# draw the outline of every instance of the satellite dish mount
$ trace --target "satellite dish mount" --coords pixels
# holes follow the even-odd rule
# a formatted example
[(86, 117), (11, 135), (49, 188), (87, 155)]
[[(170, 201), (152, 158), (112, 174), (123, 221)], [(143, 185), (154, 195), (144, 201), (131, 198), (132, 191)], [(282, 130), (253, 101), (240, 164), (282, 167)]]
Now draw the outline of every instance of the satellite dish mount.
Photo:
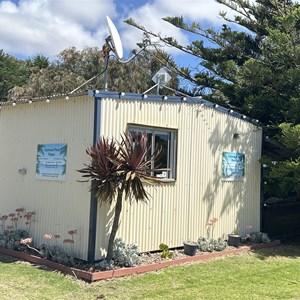
[(103, 55), (105, 60), (105, 69), (88, 80), (69, 93), (72, 94), (91, 81), (100, 76), (104, 73), (105, 79), (105, 90), (108, 90), (108, 64), (110, 55), (110, 51), (113, 51), (116, 57), (119, 62), (124, 64), (129, 62), (143, 51), (149, 46), (153, 44), (158, 44), (157, 40), (152, 42), (150, 38), (146, 35), (142, 42), (142, 46), (140, 50), (134, 54), (128, 59), (124, 61), (123, 58), (123, 48), (121, 39), (117, 29), (112, 21), (109, 16), (106, 16), (107, 24), (109, 29), (110, 35), (105, 39), (105, 43), (102, 48)]

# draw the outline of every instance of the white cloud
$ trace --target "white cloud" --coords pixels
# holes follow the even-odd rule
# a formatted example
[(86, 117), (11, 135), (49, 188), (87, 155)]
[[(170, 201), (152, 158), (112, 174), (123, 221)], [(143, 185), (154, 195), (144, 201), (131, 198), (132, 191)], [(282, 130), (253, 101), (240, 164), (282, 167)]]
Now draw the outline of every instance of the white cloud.
[[(124, 19), (129, 18), (133, 18), (138, 24), (142, 26), (147, 30), (160, 35), (163, 37), (167, 36), (171, 36), (177, 39), (178, 43), (187, 44), (188, 40), (186, 36), (182, 31), (161, 19), (166, 16), (167, 12), (166, 10), (162, 9), (154, 3), (155, 4), (147, 4), (131, 12), (127, 15), (122, 17)], [(137, 48), (136, 43), (141, 42), (142, 38), (142, 32), (135, 28), (126, 24), (121, 24), (120, 26), (122, 30), (122, 36), (123, 44), (125, 48)], [(174, 49), (168, 49), (171, 54), (177, 51)]]
[(17, 8), (15, 4), (9, 1), (4, 1), (0, 3), (0, 10), (4, 12), (10, 13), (14, 13), (17, 12)]
[[(137, 48), (136, 43), (142, 41), (142, 32), (122, 22), (125, 19), (131, 17), (147, 29), (163, 36), (171, 36), (176, 38), (178, 42), (184, 45), (189, 43), (189, 35), (161, 19), (165, 17), (182, 15), (186, 21), (204, 21), (213, 24), (221, 24), (217, 14), (224, 8), (213, 0), (153, 0), (130, 0), (126, 1), (116, 0), (16, 0), (0, 1), (0, 47), (7, 53), (23, 57), (30, 56), (40, 53), (50, 57), (56, 55), (62, 50), (74, 46), (78, 49), (95, 46), (101, 48), (108, 33), (105, 15), (109, 15), (113, 20), (119, 30), (126, 51)], [(178, 53), (173, 49), (165, 48), (171, 53)]]
[(219, 24), (224, 21), (219, 17), (219, 11), (229, 11), (229, 9), (224, 6), (213, 0), (156, 0), (155, 5), (168, 12), (168, 16), (183, 16), (183, 18), (191, 21), (202, 22), (204, 21), (213, 24)]
[[(74, 46), (79, 49), (89, 46), (99, 46), (99, 41), (104, 39), (107, 35), (105, 15), (108, 14), (115, 15), (115, 8), (112, 1), (104, 1), (75, 0), (70, 1), (58, 0), (22, 0), (17, 5), (10, 1), (4, 1), (0, 3), (0, 33), (1, 47), (6, 52), (16, 55), (31, 56), (40, 53), (49, 56), (56, 55), (62, 50), (69, 47)], [(78, 12), (81, 6), (81, 14)]]
[(54, 15), (60, 16), (71, 21), (79, 23), (88, 28), (93, 30), (102, 23), (103, 25), (103, 20), (106, 15), (109, 15), (111, 18), (116, 16), (115, 7), (114, 3), (110, 1), (81, 0), (71, 0), (67, 1), (57, 0), (49, 0), (48, 5), (49, 11)]
[[(186, 45), (190, 43), (191, 35), (162, 20), (163, 17), (172, 16), (182, 16), (186, 22), (198, 22), (201, 24), (206, 24), (202, 27), (213, 26), (218, 26), (225, 22), (219, 15), (219, 11), (229, 11), (229, 9), (213, 0), (156, 0), (152, 2), (141, 6), (133, 10), (126, 10), (122, 17), (123, 19), (132, 18), (139, 24), (148, 30), (159, 34), (163, 37), (168, 36), (172, 36), (182, 45)], [(119, 25), (122, 30), (121, 34), (124, 46), (127, 48), (134, 48), (136, 43), (141, 41), (142, 37), (141, 31), (125, 24)], [(186, 55), (181, 52), (173, 48), (165, 48), (165, 50), (174, 55)]]

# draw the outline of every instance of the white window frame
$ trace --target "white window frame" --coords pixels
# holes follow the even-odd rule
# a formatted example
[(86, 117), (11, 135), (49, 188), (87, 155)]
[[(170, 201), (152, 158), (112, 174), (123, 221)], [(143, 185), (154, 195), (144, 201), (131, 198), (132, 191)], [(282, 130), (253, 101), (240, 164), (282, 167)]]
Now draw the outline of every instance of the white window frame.
[[(151, 143), (151, 153), (152, 155), (156, 148), (155, 143), (155, 135), (160, 134), (167, 134), (169, 138), (168, 139), (168, 148), (167, 153), (168, 151), (167, 162), (167, 171), (164, 171), (160, 174), (156, 174), (156, 177), (159, 177), (163, 179), (170, 180), (176, 180), (176, 169), (177, 147), (177, 130), (172, 129), (149, 126), (134, 124), (128, 124), (127, 128), (129, 133), (136, 132), (143, 132), (152, 134)], [(154, 162), (152, 162), (151, 168), (154, 168)], [(153, 171), (151, 175), (154, 175)]]

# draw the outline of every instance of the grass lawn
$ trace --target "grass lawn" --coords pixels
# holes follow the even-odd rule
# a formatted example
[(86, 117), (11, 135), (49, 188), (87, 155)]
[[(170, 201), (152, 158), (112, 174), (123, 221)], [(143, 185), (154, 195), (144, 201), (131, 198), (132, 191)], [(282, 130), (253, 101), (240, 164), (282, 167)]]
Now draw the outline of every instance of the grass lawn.
[(147, 274), (89, 284), (58, 273), (33, 266), (28, 263), (5, 257), (0, 257), (0, 300), (37, 299), (71, 299), (75, 300), (88, 299), (203, 299), (207, 300), (218, 299), (300, 299), (300, 245), (285, 244), (278, 247), (260, 250), (251, 253), (247, 253), (220, 258), (204, 262), (200, 262), (173, 267), (169, 267), (160, 271)]

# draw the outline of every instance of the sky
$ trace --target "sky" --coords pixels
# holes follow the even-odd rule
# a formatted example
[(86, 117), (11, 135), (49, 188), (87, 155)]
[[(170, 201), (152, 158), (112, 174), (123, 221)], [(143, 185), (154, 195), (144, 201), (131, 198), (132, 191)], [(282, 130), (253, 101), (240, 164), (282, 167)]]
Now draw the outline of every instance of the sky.
[[(51, 58), (56, 56), (62, 50), (73, 46), (80, 50), (86, 47), (101, 47), (109, 33), (106, 21), (106, 16), (110, 17), (119, 31), (125, 54), (132, 50), (137, 48), (136, 43), (142, 42), (142, 32), (123, 22), (128, 18), (132, 18), (147, 29), (162, 36), (171, 36), (176, 38), (180, 44), (186, 45), (194, 38), (161, 19), (167, 16), (183, 16), (185, 21), (198, 22), (206, 27), (217, 27), (224, 23), (219, 16), (219, 11), (226, 11), (225, 7), (212, 0), (138, 0), (134, 1), (126, 0), (58, 0), (0, 0), (0, 47), (4, 52), (19, 58), (26, 58), (41, 54)], [(192, 58), (169, 47), (162, 48), (169, 52), (178, 61), (193, 64)]]

